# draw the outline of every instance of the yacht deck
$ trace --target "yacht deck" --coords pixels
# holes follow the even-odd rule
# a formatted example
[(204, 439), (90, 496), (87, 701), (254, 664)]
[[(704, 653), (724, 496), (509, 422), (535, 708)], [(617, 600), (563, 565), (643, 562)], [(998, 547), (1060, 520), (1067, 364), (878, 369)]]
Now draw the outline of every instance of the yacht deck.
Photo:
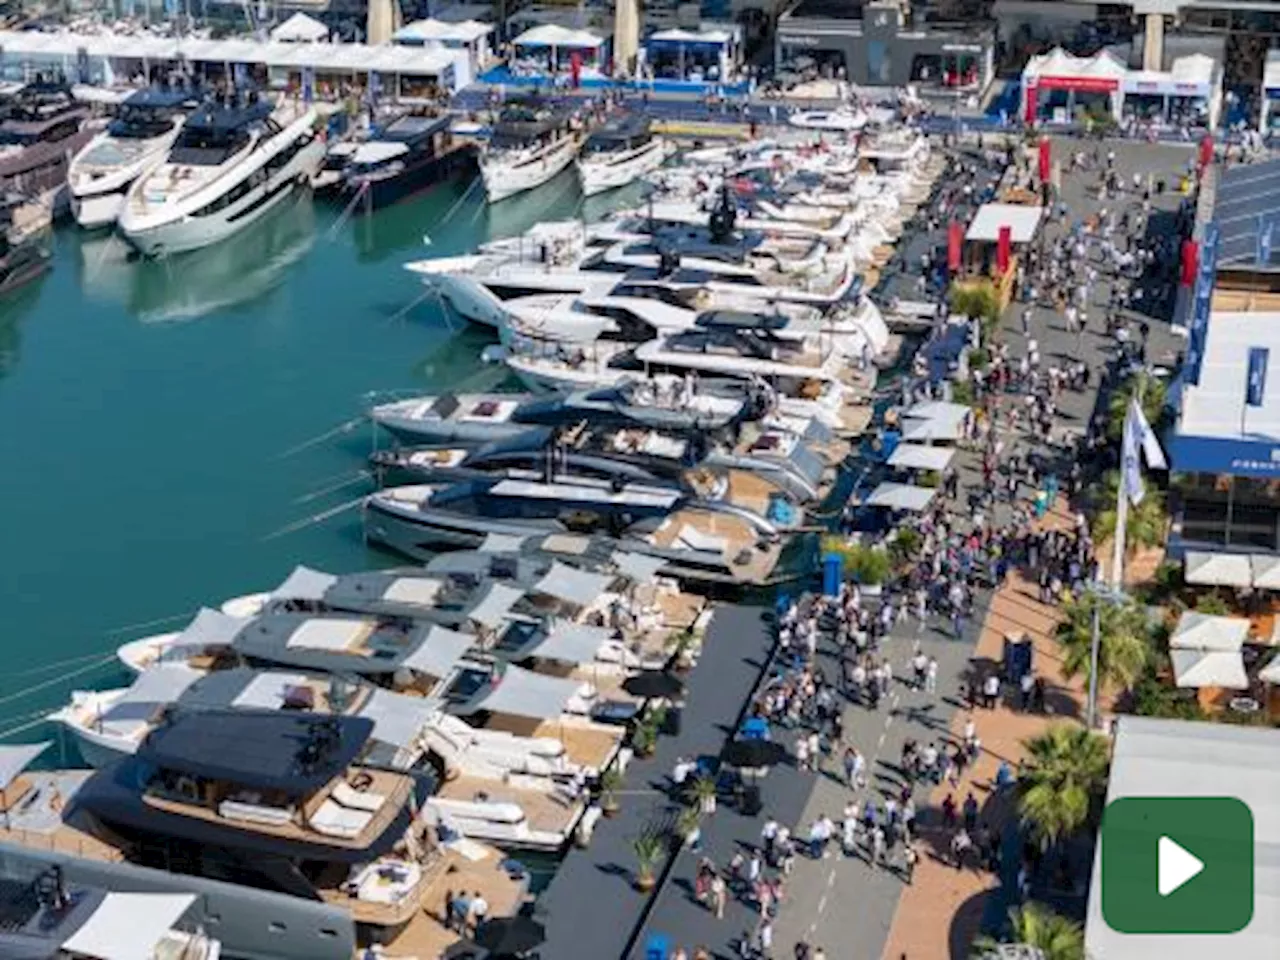
[[(436, 794), (442, 799), (466, 802), (509, 803), (520, 807), (531, 830), (555, 834), (567, 835), (576, 823), (585, 805), (580, 799), (572, 799), (568, 792), (563, 794), (550, 790), (523, 788), (512, 783), (463, 775), (445, 782)], [(547, 779), (516, 776), (515, 780)]]
[(59, 852), (88, 859), (107, 862), (118, 862), (125, 859), (120, 850), (75, 824), (75, 818), (63, 819), (76, 793), (93, 772), (85, 771), (28, 772), (17, 777), (4, 792), (0, 805), (4, 815), (0, 820), (0, 841), (34, 849)]

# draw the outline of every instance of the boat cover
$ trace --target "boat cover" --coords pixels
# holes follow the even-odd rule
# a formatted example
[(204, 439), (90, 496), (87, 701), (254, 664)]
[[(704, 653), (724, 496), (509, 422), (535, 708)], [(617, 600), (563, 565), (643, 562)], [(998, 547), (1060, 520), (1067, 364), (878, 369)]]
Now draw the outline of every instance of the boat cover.
[(327, 592), (338, 581), (336, 576), (299, 565), (291, 573), (271, 594), (271, 599), (280, 601), (299, 600), (318, 602), (323, 600)]
[(401, 667), (436, 678), (445, 678), (457, 663), (476, 642), (476, 637), (437, 625), (432, 625), (423, 642), (401, 662)]
[(552, 623), (546, 633), (535, 643), (518, 651), (517, 658), (529, 656), (576, 664), (589, 663), (596, 659), (601, 647), (614, 636), (614, 631), (609, 628), (578, 624), (558, 619)]
[(377, 688), (358, 715), (374, 721), (373, 739), (400, 749), (412, 745), (432, 717), (440, 709), (440, 703), (434, 699), (408, 695)]
[(534, 591), (583, 607), (589, 606), (606, 591), (613, 578), (612, 576), (579, 570), (556, 561), (533, 588)]
[(467, 613), (467, 619), (477, 624), (493, 629), (498, 628), (509, 618), (512, 608), (518, 600), (525, 595), (525, 591), (499, 583), (490, 583), (483, 594)]
[(482, 711), (539, 720), (557, 718), (582, 686), (580, 681), (548, 676), (514, 666), (508, 665), (491, 685), (477, 697), (455, 711), (464, 715)]

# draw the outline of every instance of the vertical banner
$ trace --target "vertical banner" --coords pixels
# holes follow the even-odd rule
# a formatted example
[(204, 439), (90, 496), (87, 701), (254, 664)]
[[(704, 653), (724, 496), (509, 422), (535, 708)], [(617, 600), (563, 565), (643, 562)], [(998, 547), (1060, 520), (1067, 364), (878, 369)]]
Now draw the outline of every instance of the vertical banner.
[(570, 68), (571, 84), (574, 89), (578, 89), (581, 83), (582, 57), (580, 51), (574, 50), (570, 56)]
[(1183, 240), (1181, 251), (1181, 271), (1180, 282), (1183, 287), (1192, 287), (1196, 279), (1198, 254), (1196, 242), (1190, 239)]
[(1200, 175), (1212, 164), (1214, 153), (1214, 142), (1212, 136), (1206, 133), (1200, 142), (1199, 147), (1199, 158), (1198, 171)]
[(1051, 146), (1047, 137), (1042, 137), (1039, 143), (1038, 150), (1038, 169), (1039, 177), (1042, 183), (1046, 183), (1050, 181), (1052, 173), (1051, 164)]
[(368, 75), (368, 84), (367, 95), (370, 103), (376, 103), (381, 91), (381, 81), (379, 73), (375, 71), (370, 71)]
[(303, 66), (301, 73), (302, 96), (304, 103), (309, 104), (313, 103), (315, 92), (315, 71), (313, 67), (309, 67)]
[(955, 219), (948, 224), (947, 247), (947, 267), (949, 272), (954, 275), (960, 271), (962, 263), (962, 248), (963, 236), (961, 223)]
[(1035, 123), (1038, 111), (1038, 88), (1033, 82), (1027, 86), (1025, 97), (1025, 122), (1030, 125)]
[(1011, 257), (1011, 227), (1006, 225), (999, 228), (997, 250), (997, 269), (1000, 275), (1004, 275), (1009, 269)]
[(1270, 263), (1273, 246), (1275, 218), (1259, 214), (1256, 249), (1256, 261), (1258, 265), (1264, 266)]
[(1269, 348), (1251, 347), (1248, 353), (1248, 374), (1246, 396), (1246, 404), (1251, 407), (1263, 407), (1269, 360)]

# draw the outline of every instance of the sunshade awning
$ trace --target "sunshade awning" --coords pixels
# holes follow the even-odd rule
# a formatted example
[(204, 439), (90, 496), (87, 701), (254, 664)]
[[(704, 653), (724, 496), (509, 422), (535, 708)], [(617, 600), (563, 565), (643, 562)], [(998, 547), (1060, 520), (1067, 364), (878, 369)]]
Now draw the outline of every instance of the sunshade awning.
[(1184, 649), (1173, 649), (1171, 654), (1176, 686), (1182, 688), (1220, 687), (1230, 689), (1248, 689), (1249, 683), (1240, 652), (1230, 652)]
[(1264, 682), (1274, 684), (1280, 684), (1280, 654), (1277, 654), (1258, 674), (1258, 679)]
[(506, 534), (488, 533), (477, 549), (482, 552), (497, 553), (515, 553), (521, 550), (526, 538)]
[(155, 947), (180, 920), (196, 900), (195, 894), (109, 893), (87, 921), (62, 945), (63, 950), (97, 960), (137, 960), (155, 955)]
[(525, 594), (524, 590), (497, 583), (490, 583), (485, 589), (483, 594), (467, 613), (467, 619), (482, 626), (495, 629), (503, 624), (509, 617), (513, 607)]
[(519, 651), (519, 656), (529, 656), (572, 663), (588, 663), (594, 660), (603, 644), (614, 637), (614, 631), (608, 628), (577, 624), (561, 620), (554, 621), (538, 642)]
[(194, 669), (181, 662), (158, 663), (140, 674), (113, 706), (125, 704), (166, 704), (175, 701), (193, 684), (205, 676), (205, 671)]
[(1189, 611), (1182, 615), (1169, 641), (1170, 649), (1180, 649), (1225, 652), (1238, 651), (1249, 635), (1250, 623), (1248, 619), (1212, 615)]
[(271, 599), (279, 601), (300, 600), (319, 602), (324, 599), (327, 592), (338, 581), (336, 576), (299, 565), (290, 574), (271, 594)]
[(476, 637), (437, 625), (432, 625), (420, 645), (401, 662), (401, 666), (410, 670), (437, 678), (444, 678), (476, 642)]
[(431, 718), (439, 709), (439, 702), (432, 699), (397, 693), (377, 687), (373, 692), (367, 704), (357, 714), (374, 722), (372, 738), (397, 748), (402, 748), (412, 745)]
[(0, 745), (0, 790), (6, 789), (37, 757), (52, 745), (52, 740), (32, 744)]
[(323, 23), (301, 12), (297, 12), (271, 31), (270, 40), (281, 42), (317, 42), (328, 38), (329, 32), (328, 27)]
[(649, 581), (662, 569), (666, 566), (667, 561), (661, 558), (650, 555), (631, 552), (620, 552), (613, 555), (613, 562), (618, 575), (626, 577), (636, 583), (643, 583)]
[(919, 512), (926, 509), (936, 494), (936, 489), (896, 483), (882, 483), (873, 491), (865, 501), (866, 505), (892, 509)]
[(890, 466), (911, 469), (923, 469), (937, 471), (945, 470), (954, 456), (954, 448), (936, 447), (912, 443), (899, 443), (888, 461)]
[(210, 608), (202, 608), (193, 620), (167, 648), (168, 652), (186, 649), (226, 646), (230, 646), (252, 618), (232, 616)]
[(547, 676), (513, 666), (508, 666), (489, 688), (457, 711), (466, 714), (482, 711), (537, 720), (551, 719), (559, 716), (581, 685), (580, 681)]
[(1261, 589), (1280, 590), (1280, 555), (1270, 554), (1254, 554), (1249, 557), (1253, 587)]
[(1245, 588), (1253, 584), (1251, 564), (1247, 555), (1209, 552), (1189, 551), (1185, 558), (1185, 579), (1187, 583), (1199, 585), (1216, 585)]
[(583, 607), (589, 606), (606, 591), (613, 578), (609, 576), (576, 569), (559, 562), (553, 562), (549, 570), (533, 587), (534, 591)]

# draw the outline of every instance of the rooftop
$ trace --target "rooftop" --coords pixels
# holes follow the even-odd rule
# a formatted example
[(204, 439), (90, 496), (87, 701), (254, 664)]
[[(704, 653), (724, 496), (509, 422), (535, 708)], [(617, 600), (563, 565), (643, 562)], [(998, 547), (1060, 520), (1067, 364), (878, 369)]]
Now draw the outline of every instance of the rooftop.
[(176, 712), (169, 722), (153, 731), (138, 749), (138, 758), (165, 769), (260, 790), (278, 790), (297, 797), (316, 792), (346, 770), (360, 754), (373, 731), (375, 721), (361, 717), (319, 717), (260, 710)]
[(1219, 268), (1249, 268), (1261, 271), (1280, 270), (1280, 236), (1276, 237), (1266, 261), (1259, 261), (1259, 232), (1280, 214), (1280, 159), (1237, 166), (1218, 171), (1213, 218), (1220, 231), (1220, 237), (1217, 264)]

